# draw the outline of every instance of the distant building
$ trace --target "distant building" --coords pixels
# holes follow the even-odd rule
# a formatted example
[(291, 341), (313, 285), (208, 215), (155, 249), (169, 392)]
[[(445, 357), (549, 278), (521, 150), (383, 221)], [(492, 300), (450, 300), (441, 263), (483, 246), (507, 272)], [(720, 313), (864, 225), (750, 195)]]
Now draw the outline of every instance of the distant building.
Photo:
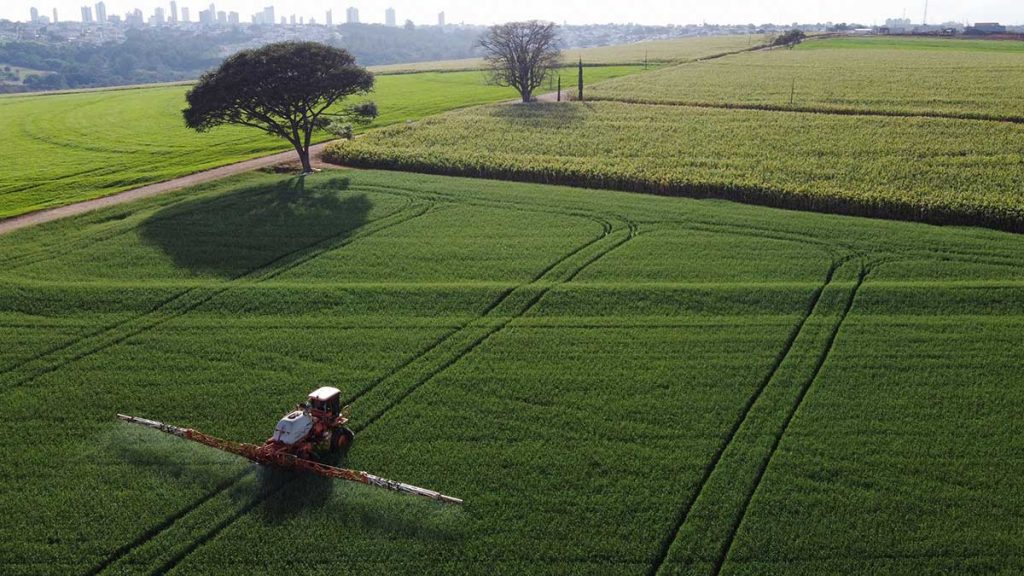
[(443, 27), (446, 25), (446, 16), (444, 11), (443, 11), (438, 14), (438, 26)]
[(151, 25), (156, 26), (164, 26), (166, 22), (165, 13), (162, 7), (156, 7), (153, 15), (150, 21)]
[(141, 28), (144, 24), (144, 19), (142, 11), (139, 9), (135, 9), (133, 12), (126, 14), (125, 21), (129, 27), (137, 28)]
[(354, 7), (349, 7), (346, 12), (346, 22), (349, 24), (359, 24), (359, 10)]
[(280, 24), (283, 25), (287, 25), (287, 18), (283, 16), (281, 16), (280, 19)]
[(199, 13), (199, 24), (209, 26), (216, 24), (216, 13), (212, 11), (208, 10), (201, 10)]
[(394, 8), (388, 8), (385, 13), (385, 22), (386, 26), (395, 27), (396, 25), (396, 12)]
[(889, 33), (896, 34), (900, 34), (910, 32), (914, 30), (914, 26), (911, 20), (907, 18), (891, 18), (886, 20), (885, 28), (887, 29)]
[(95, 4), (95, 18), (98, 23), (102, 25), (107, 22), (107, 15), (105, 3), (101, 1)]
[(58, 13), (57, 8), (53, 8), (52, 15), (52, 20), (54, 24), (58, 23)]
[(968, 33), (978, 34), (982, 35), (989, 34), (1003, 34), (1007, 32), (1007, 27), (996, 22), (977, 22), (974, 26), (967, 29)]
[(325, 16), (325, 22), (326, 26), (333, 26), (333, 15), (332, 10), (327, 10)]
[(289, 19), (290, 25), (296, 25), (297, 22), (296, 17), (294, 14), (291, 14)]
[(273, 6), (266, 6), (263, 11), (265, 23), (269, 25), (273, 25), (276, 21), (275, 16), (275, 10)]
[(178, 9), (177, 4), (175, 0), (170, 0), (170, 11), (168, 15), (168, 22), (173, 25), (178, 23)]
[(30, 9), (30, 22), (33, 23), (37, 23), (39, 20), (39, 12), (37, 8), (33, 7), (31, 8)]
[(240, 22), (240, 17), (239, 13), (235, 11), (230, 11), (227, 16), (227, 21), (229, 25), (238, 25)]
[(217, 14), (217, 23), (225, 26), (228, 22), (227, 13), (226, 11), (218, 11)]
[(82, 23), (93, 23), (93, 17), (92, 8), (88, 6), (82, 6), (81, 9)]
[(181, 12), (181, 21), (184, 23), (191, 23), (190, 16), (190, 9), (187, 7), (182, 7)]

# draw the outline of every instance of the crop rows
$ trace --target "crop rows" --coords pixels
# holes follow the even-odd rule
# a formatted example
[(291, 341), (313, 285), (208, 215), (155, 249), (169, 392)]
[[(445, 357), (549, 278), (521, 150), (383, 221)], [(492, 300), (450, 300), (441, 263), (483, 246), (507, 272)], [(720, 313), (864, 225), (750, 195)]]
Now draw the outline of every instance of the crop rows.
[[(915, 566), (1013, 569), (1021, 548), (1015, 529), (1019, 435), (985, 425), (1007, 419), (1021, 399), (1012, 383), (1024, 296), (1021, 237), (985, 230), (958, 230), (611, 192), (365, 171), (311, 177), (301, 190), (282, 177), (251, 174), (178, 199), (154, 198), (138, 203), (126, 219), (99, 213), (0, 238), (0, 260), (32, 247), (74, 245), (75, 249), (27, 259), (0, 274), (0, 343), (21, 342), (0, 379), (1, 431), (8, 440), (0, 451), (0, 562), (10, 574), (280, 571), (301, 559), (320, 570), (402, 573), (641, 573), (654, 570), (710, 573), (724, 548), (721, 573), (864, 571), (912, 564), (872, 560), (892, 549), (918, 558)], [(445, 508), (360, 486), (261, 474), (231, 456), (114, 422), (114, 412), (135, 413), (241, 440), (260, 441), (281, 414), (312, 388), (337, 384), (353, 402), (358, 439), (345, 464), (464, 497), (465, 508)], [(16, 358), (52, 347), (48, 330), (67, 324), (86, 332), (148, 310), (149, 302), (184, 289), (212, 296), (165, 321), (28, 381)], [(910, 440), (920, 428), (955, 450), (943, 456), (930, 442), (892, 440), (882, 452), (872, 435), (883, 429)], [(933, 469), (909, 464), (937, 456), (942, 479), (970, 478), (985, 490), (952, 482), (935, 491)], [(877, 509), (893, 527), (917, 528), (919, 547), (904, 544), (901, 530), (872, 530)], [(953, 435), (963, 403), (975, 406), (970, 435)], [(964, 367), (946, 365), (928, 346), (962, 350)], [(963, 527), (957, 547), (940, 527), (951, 516)], [(898, 517), (901, 496), (915, 504), (915, 523)], [(859, 285), (855, 262), (879, 262)], [(913, 389), (880, 374), (897, 365)], [(857, 509), (849, 493), (873, 498), (873, 509)], [(44, 410), (46, 396), (74, 409)], [(118, 311), (111, 293), (136, 304)], [(951, 404), (925, 401), (933, 391)], [(678, 511), (695, 502), (683, 525)]]
[(411, 126), (386, 128), (358, 141), (332, 147), (325, 157), (346, 165), (585, 186), (670, 195), (724, 198), (773, 206), (949, 224), (969, 224), (1016, 230), (1024, 229), (1024, 208), (1019, 191), (1024, 189), (1024, 156), (1019, 149), (1024, 127), (1010, 124), (919, 118), (876, 118), (721, 110), (600, 102), (588, 104), (486, 107), (455, 112)]
[(1016, 42), (984, 42), (981, 50), (975, 43), (950, 41), (918, 47), (914, 41), (893, 42), (869, 39), (858, 42), (828, 39), (809, 42), (798, 49), (751, 52), (705, 62), (662, 69), (644, 75), (642, 79), (614, 80), (592, 87), (590, 99), (656, 104), (678, 104), (756, 109), (936, 116), (955, 118), (1024, 121), (1024, 48)]

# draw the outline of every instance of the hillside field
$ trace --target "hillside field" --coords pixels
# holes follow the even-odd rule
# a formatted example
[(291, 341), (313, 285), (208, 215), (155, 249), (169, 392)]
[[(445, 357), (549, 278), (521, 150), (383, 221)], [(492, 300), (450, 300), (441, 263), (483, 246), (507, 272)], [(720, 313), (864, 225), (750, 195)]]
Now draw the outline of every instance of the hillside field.
[[(188, 86), (163, 86), (125, 90), (89, 91), (71, 94), (13, 96), (0, 98), (0, 129), (10, 150), (17, 150), (17, 162), (0, 162), (0, 219), (38, 210), (110, 195), (124, 190), (244, 160), (290, 149), (289, 143), (247, 128), (223, 127), (202, 135), (185, 129), (181, 114)], [(508, 100), (517, 96), (514, 90), (489, 85), (482, 71), (379, 76), (372, 99), (377, 103), (382, 116), (366, 129), (411, 121), (456, 108)], [(592, 83), (642, 71), (642, 66), (594, 67), (586, 70), (586, 82)], [(327, 140), (327, 134), (319, 134), (318, 141)]]
[[(5, 443), (0, 455), (0, 562), (8, 573), (246, 573), (281, 570), (410, 573), (588, 573), (857, 574), (985, 573), (1022, 570), (1020, 432), (1013, 422), (1024, 405), (1019, 344), (1024, 324), (1024, 241), (1016, 235), (780, 211), (728, 203), (375, 172), (329, 172), (304, 180), (258, 174), (0, 237), (0, 406)], [(456, 509), (355, 485), (261, 473), (238, 459), (114, 421), (116, 411), (137, 414), (240, 440), (260, 442), (282, 412), (325, 383), (339, 386), (352, 404), (358, 438), (346, 464), (460, 496), (468, 503)]]

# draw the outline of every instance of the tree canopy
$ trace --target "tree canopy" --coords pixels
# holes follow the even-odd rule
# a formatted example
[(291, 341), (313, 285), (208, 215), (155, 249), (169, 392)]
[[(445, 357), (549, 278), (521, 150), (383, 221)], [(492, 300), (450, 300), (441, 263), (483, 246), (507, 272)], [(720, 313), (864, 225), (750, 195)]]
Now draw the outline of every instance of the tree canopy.
[(554, 24), (531, 21), (509, 23), (494, 26), (488, 30), (480, 40), (479, 44), (484, 51), (484, 57), (490, 68), (492, 81), (497, 85), (514, 87), (521, 95), (523, 102), (531, 102), (534, 91), (543, 84), (549, 72), (560, 63), (561, 51), (558, 44), (557, 30)]
[(340, 120), (364, 121), (376, 117), (376, 106), (369, 104), (350, 107), (338, 106), (347, 97), (369, 93), (373, 89), (374, 76), (358, 64), (346, 50), (312, 42), (282, 42), (240, 52), (230, 57), (216, 70), (204, 74), (186, 96), (188, 106), (183, 112), (186, 125), (190, 128), (202, 132), (218, 126), (231, 124), (253, 127), (288, 140), (295, 147), (305, 172), (311, 172), (309, 149), (314, 132)]

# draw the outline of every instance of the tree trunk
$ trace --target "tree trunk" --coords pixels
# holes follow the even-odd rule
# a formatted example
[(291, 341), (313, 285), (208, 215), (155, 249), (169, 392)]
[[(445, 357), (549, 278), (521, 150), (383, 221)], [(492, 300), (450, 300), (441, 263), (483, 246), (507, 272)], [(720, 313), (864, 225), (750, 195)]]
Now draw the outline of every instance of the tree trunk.
[(313, 173), (313, 171), (310, 160), (310, 156), (308, 148), (297, 146), (296, 149), (299, 156), (302, 167), (302, 174), (309, 174)]
[(531, 91), (527, 89), (523, 89), (521, 92), (522, 99), (523, 103), (530, 103), (532, 100), (532, 91)]

